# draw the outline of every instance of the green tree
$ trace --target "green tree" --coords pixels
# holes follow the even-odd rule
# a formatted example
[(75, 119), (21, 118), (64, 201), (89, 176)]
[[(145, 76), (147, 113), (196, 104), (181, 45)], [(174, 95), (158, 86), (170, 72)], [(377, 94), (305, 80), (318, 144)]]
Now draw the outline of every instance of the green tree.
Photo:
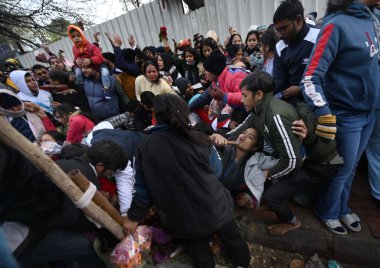
[(38, 47), (40, 43), (47, 40), (53, 41), (64, 35), (63, 27), (69, 22), (83, 21), (86, 25), (90, 25), (91, 9), (92, 7), (87, 0), (11, 0), (1, 0), (0, 5), (0, 42), (9, 41), (14, 41), (19, 46), (21, 44), (33, 48)]

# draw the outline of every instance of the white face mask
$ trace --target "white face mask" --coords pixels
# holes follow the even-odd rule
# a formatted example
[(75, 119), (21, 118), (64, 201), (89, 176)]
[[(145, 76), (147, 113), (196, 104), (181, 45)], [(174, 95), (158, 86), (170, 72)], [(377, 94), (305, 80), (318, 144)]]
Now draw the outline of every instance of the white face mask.
[(62, 148), (63, 147), (55, 142), (51, 141), (46, 141), (40, 144), (40, 146), (41, 150), (46, 154), (50, 155), (51, 154), (58, 154), (61, 152)]

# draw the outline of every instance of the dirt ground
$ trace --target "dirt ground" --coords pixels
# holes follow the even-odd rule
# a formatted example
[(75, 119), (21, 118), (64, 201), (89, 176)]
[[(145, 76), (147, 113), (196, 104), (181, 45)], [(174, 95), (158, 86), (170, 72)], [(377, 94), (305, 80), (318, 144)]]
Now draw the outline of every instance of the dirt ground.
[[(337, 263), (341, 266), (327, 266), (327, 262), (328, 260), (321, 258), (322, 266), (318, 266), (314, 261), (314, 265), (307, 266), (308, 260), (309, 262), (311, 256), (303, 256), (296, 253), (292, 253), (280, 250), (264, 247), (260, 245), (256, 244), (248, 243), (251, 254), (251, 260), (250, 267), (259, 268), (304, 268), (351, 268), (365, 268), (357, 266), (347, 264)], [(189, 258), (182, 252), (170, 261), (156, 266), (156, 267), (163, 268), (192, 268), (191, 262)], [(222, 257), (216, 257), (216, 264), (217, 262), (216, 268), (227, 268), (234, 267), (231, 262)], [(299, 266), (291, 265), (293, 260), (300, 260), (304, 265)], [(151, 265), (146, 265), (142, 267), (150, 268), (155, 266)]]
[[(292, 260), (303, 260), (305, 266), (309, 260), (311, 256), (303, 256), (299, 254), (295, 253), (291, 253), (284, 251), (269, 248), (256, 244), (249, 244), (251, 255), (251, 267), (260, 268), (283, 268), (287, 267), (296, 268), (300, 268), (304, 266), (290, 266)], [(352, 265), (339, 263), (341, 268), (359, 268), (359, 266)], [(330, 268), (327, 265), (327, 260), (320, 258), (324, 266), (321, 267), (326, 267)], [(319, 268), (320, 266), (313, 265), (308, 268)], [(332, 266), (331, 268), (337, 267)]]

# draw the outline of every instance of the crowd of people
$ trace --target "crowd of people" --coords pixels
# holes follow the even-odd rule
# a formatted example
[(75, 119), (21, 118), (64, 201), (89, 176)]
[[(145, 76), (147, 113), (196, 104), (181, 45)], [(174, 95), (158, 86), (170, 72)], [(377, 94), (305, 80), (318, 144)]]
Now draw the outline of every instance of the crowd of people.
[[(87, 40), (79, 27), (70, 24), (66, 32), (73, 43), (73, 60), (65, 58), (62, 51), (56, 56), (45, 46), (35, 59), (49, 65), (37, 63), (30, 68), (24, 68), (17, 59), (7, 59), (6, 72), (1, 73), (0, 114), (29, 141), (34, 143), (66, 172), (78, 168), (120, 212), (124, 219), (123, 229), (126, 235), (132, 234), (139, 224), (149, 224), (162, 229), (176, 245), (182, 245), (196, 267), (215, 267), (210, 241), (217, 239), (235, 266), (248, 267), (250, 263), (250, 252), (233, 218), (234, 205), (253, 210), (265, 205), (275, 212), (279, 220), (267, 226), (270, 235), (283, 235), (302, 226), (301, 219), (294, 215), (287, 202), (291, 199), (300, 204), (314, 204), (316, 215), (331, 232), (340, 235), (361, 231), (360, 211), (354, 212), (347, 206), (356, 168), (363, 153), (367, 155), (370, 184), (374, 201), (380, 209), (380, 10), (380, 0), (350, 0), (328, 1), (326, 14), (318, 20), (315, 11), (306, 15), (300, 0), (284, 0), (276, 9), (271, 26), (250, 25), (245, 39), (231, 26), (224, 44), (213, 30), (171, 45), (164, 35), (163, 46), (140, 48), (133, 34), (128, 35), (129, 48), (124, 48), (120, 34), (104, 33), (113, 48), (113, 52), (103, 52), (96, 32), (94, 42)], [(107, 230), (98, 229), (53, 183), (19, 152), (0, 140), (0, 219), (1, 227), (0, 242), (1, 260), (8, 267), (87, 267), (105, 267), (92, 245), (96, 237), (112, 248), (117, 242)], [(159, 253), (168, 257), (175, 248), (171, 252)]]

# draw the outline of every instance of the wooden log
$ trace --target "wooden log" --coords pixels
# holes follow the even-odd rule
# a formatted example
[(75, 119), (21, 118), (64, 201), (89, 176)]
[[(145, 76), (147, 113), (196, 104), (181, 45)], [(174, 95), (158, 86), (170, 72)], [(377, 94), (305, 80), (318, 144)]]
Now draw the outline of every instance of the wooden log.
[[(9, 146), (17, 150), (22, 154), (40, 170), (46, 174), (56, 186), (62, 190), (73, 202), (77, 202), (82, 197), (83, 193), (67, 175), (62, 169), (55, 164), (55, 162), (46, 155), (38, 148), (15, 129), (0, 115), (0, 141)], [(83, 209), (83, 211), (87, 216), (100, 224), (114, 235), (118, 239), (122, 240), (125, 236), (119, 223), (115, 222), (110, 216), (92, 201), (91, 201), (88, 206)]]
[[(114, 219), (121, 227), (123, 224), (123, 218), (121, 215), (109, 201), (98, 191), (97, 190), (92, 200), (93, 202), (109, 214), (113, 220)], [(73, 170), (68, 173), (69, 178), (84, 192), (87, 190), (90, 185), (90, 181), (78, 170)]]

